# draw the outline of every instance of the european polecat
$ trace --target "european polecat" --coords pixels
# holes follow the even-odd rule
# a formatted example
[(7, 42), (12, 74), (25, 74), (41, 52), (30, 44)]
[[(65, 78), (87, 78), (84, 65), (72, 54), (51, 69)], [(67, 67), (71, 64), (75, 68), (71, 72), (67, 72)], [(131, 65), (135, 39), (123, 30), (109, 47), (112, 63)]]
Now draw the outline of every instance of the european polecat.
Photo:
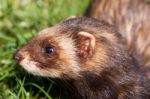
[(15, 60), (25, 69), (29, 72), (36, 75), (44, 76), (48, 77), (57, 78), (71, 82), (72, 86), (68, 89), (68, 93), (70, 93), (70, 99), (150, 99), (150, 82), (147, 77), (144, 68), (140, 66), (140, 62), (134, 58), (128, 50), (126, 41), (112, 26), (105, 22), (90, 18), (82, 17), (78, 18), (74, 18), (66, 20), (60, 23), (53, 27), (42, 30), (41, 32), (22, 48), (16, 52), (14, 56)]
[(136, 60), (139, 60), (142, 66), (147, 68), (149, 79), (150, 77), (150, 5), (148, 2), (149, 0), (91, 0), (91, 4), (87, 11), (86, 16), (91, 17), (98, 18), (96, 19), (104, 20), (110, 24), (113, 24), (117, 30), (118, 31), (121, 33), (124, 38), (126, 38), (127, 42), (128, 50), (129, 48), (130, 53), (134, 53), (134, 57), (138, 59)]

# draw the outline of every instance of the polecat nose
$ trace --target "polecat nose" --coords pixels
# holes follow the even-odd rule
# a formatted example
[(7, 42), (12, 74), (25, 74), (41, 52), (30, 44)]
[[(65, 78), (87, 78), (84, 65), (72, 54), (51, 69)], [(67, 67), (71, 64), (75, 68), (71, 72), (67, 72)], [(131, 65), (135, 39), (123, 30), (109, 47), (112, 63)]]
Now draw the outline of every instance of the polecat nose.
[(22, 58), (21, 54), (17, 51), (16, 51), (13, 56), (13, 59), (17, 62), (19, 63), (22, 59)]

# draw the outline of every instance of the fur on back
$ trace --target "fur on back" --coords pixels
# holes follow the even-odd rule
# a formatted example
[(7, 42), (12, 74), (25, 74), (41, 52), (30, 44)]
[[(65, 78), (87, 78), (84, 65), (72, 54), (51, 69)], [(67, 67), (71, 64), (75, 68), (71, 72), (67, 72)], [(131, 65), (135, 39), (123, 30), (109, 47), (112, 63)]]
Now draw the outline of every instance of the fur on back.
[(134, 55), (134, 57), (138, 60), (140, 65), (145, 66), (149, 72), (148, 72), (149, 79), (150, 77), (150, 4), (144, 0), (92, 0), (91, 3), (91, 4), (87, 11), (86, 16), (93, 17), (98, 19), (107, 21), (108, 23), (113, 24), (122, 35), (126, 38), (127, 42), (127, 46), (130, 51), (130, 53)]

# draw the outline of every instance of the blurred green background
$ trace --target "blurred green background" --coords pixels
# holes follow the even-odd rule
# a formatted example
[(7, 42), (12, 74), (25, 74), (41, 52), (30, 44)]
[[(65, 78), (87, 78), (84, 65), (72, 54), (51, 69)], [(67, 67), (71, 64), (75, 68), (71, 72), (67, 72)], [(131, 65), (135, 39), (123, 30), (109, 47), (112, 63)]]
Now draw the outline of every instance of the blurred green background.
[(67, 97), (67, 93), (61, 91), (65, 88), (60, 86), (62, 85), (56, 84), (51, 79), (47, 78), (35, 77), (31, 75), (26, 72), (18, 65), (13, 61), (12, 56), (15, 51), (22, 46), (41, 30), (45, 28), (49, 27), (63, 20), (68, 17), (73, 15), (78, 16), (82, 15), (85, 11), (89, 3), (89, 0), (0, 0), (0, 99), (48, 99), (58, 99), (65, 93)]

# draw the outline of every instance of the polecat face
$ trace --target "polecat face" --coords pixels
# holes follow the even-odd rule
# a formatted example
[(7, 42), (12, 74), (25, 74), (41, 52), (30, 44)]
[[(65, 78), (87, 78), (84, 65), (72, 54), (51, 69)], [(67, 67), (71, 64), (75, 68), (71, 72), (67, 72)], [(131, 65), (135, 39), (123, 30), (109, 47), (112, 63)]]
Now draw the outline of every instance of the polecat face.
[(76, 18), (67, 20), (51, 28), (45, 29), (42, 31), (27, 44), (22, 48), (18, 51), (16, 53), (14, 56), (15, 60), (17, 60), (20, 65), (29, 72), (34, 73), (32, 74), (50, 77), (65, 78), (71, 78), (78, 77), (82, 71), (96, 71), (94, 72), (101, 70), (107, 66), (108, 62), (108, 57), (110, 53), (109, 48), (112, 52), (118, 49), (111, 48), (112, 45), (117, 43), (117, 36), (118, 34), (113, 33), (111, 29), (108, 25), (96, 20), (88, 18), (84, 18), (80, 17), (82, 18)]
[(73, 41), (70, 37), (66, 37), (69, 35), (62, 35), (58, 33), (50, 33), (49, 29), (46, 29), (43, 31), (26, 45), (22, 48), (15, 54), (15, 58), (19, 63), (24, 68), (28, 71), (36, 75), (46, 76), (55, 77), (68, 76), (72, 76), (70, 77), (76, 76), (80, 68), (78, 62), (77, 64), (77, 59), (75, 51), (77, 49), (74, 47), (74, 43)]

